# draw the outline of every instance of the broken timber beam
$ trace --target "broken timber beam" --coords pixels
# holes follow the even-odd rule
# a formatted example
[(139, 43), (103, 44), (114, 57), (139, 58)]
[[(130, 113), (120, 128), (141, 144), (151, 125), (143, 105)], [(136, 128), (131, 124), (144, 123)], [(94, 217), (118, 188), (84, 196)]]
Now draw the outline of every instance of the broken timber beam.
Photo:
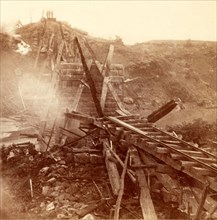
[(84, 56), (79, 42), (77, 37), (75, 37), (75, 42), (78, 48), (80, 54), (81, 60), (84, 70), (84, 71), (86, 75), (87, 81), (90, 87), (91, 94), (96, 108), (97, 113), (99, 117), (103, 117), (103, 115), (104, 115), (101, 107), (100, 102), (97, 96), (97, 90), (93, 79), (92, 78), (91, 74), (89, 70)]
[[(140, 204), (142, 211), (144, 220), (157, 220), (157, 217), (152, 200), (150, 194), (148, 186), (144, 172), (141, 167), (136, 169), (136, 174), (138, 181), (140, 189)], [(138, 152), (135, 148), (133, 151), (133, 164), (137, 166), (139, 166), (141, 163)]]
[(117, 104), (121, 111), (125, 113), (126, 115), (130, 115), (131, 113), (126, 110), (123, 105), (116, 92), (113, 86), (109, 81), (108, 83), (108, 87), (112, 94), (114, 98), (117, 103)]
[(120, 189), (120, 177), (115, 160), (112, 155), (109, 149), (108, 148), (106, 143), (104, 141), (103, 145), (104, 145), (105, 158), (105, 162), (108, 173), (109, 178), (112, 190), (114, 195), (118, 195), (118, 193)]
[(194, 218), (194, 220), (199, 220), (202, 212), (203, 211), (204, 203), (205, 203), (208, 192), (209, 185), (207, 183), (204, 187), (203, 191), (202, 192), (201, 198), (197, 212)]
[(114, 213), (114, 220), (120, 219), (119, 218), (119, 214), (120, 210), (121, 202), (124, 192), (124, 187), (125, 183), (124, 185), (125, 176), (127, 169), (127, 165), (129, 157), (129, 149), (128, 149), (125, 159), (123, 170), (121, 175), (120, 184), (120, 189), (118, 193), (118, 197), (116, 203), (116, 205)]
[(171, 101), (167, 103), (149, 115), (147, 116), (148, 122), (154, 123), (155, 122), (162, 118), (170, 112), (176, 107), (178, 103), (176, 101), (172, 100)]
[(105, 76), (104, 78), (102, 90), (101, 98), (100, 102), (102, 110), (103, 109), (104, 111), (106, 99), (108, 90), (108, 87), (109, 77), (107, 77)]

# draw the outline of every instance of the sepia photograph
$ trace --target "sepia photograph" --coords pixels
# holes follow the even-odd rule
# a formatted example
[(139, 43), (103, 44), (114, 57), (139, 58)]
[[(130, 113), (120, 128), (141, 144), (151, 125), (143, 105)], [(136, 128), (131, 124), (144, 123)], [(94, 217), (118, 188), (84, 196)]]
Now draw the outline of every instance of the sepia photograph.
[(0, 0), (0, 220), (60, 220), (99, 220), (103, 219), (124, 220), (136, 219), (153, 220), (187, 220), (217, 219), (217, 0), (86, 0)]

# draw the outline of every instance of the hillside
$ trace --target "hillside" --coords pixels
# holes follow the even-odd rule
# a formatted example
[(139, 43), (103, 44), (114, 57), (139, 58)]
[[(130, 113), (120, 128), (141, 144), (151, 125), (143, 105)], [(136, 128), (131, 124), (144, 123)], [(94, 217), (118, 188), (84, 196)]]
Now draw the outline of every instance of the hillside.
[[(146, 115), (169, 100), (177, 97), (181, 99), (184, 105), (182, 112), (189, 116), (188, 111), (195, 112), (192, 117), (207, 115), (208, 119), (212, 121), (212, 117), (215, 112), (216, 102), (216, 42), (200, 42), (188, 40), (184, 41), (153, 41), (131, 45), (124, 45), (121, 39), (109, 40), (92, 37), (87, 33), (76, 28), (72, 28), (65, 22), (61, 22), (63, 31), (69, 33), (70, 40), (73, 41), (74, 36), (78, 36), (80, 40), (86, 59), (92, 58), (90, 54), (83, 44), (83, 40), (85, 37), (93, 50), (97, 59), (103, 64), (110, 44), (113, 44), (115, 47), (113, 59), (113, 63), (122, 63), (125, 67), (125, 74), (126, 78), (136, 78), (127, 84), (136, 95), (139, 105), (131, 104), (126, 107), (133, 112), (139, 112), (143, 115)], [(55, 46), (59, 45), (61, 38), (60, 23), (53, 19), (46, 22), (42, 19), (40, 22), (29, 24), (17, 29), (17, 33), (21, 35), (26, 42), (31, 45), (32, 52), (25, 57), (19, 57), (16, 55), (11, 56), (10, 52), (2, 52), (3, 56), (8, 59), (7, 63), (3, 65), (2, 74), (9, 69), (12, 73), (14, 64), (19, 64), (16, 68), (20, 68), (24, 72), (28, 71), (33, 73), (32, 68), (37, 49), (39, 44), (40, 38), (44, 31), (44, 45), (49, 39), (52, 32), (55, 36)], [(125, 96), (131, 96), (126, 92)]]
[[(53, 16), (21, 27), (16, 30), (16, 34), (21, 36), (28, 49), (29, 53), (18, 53), (17, 47), (23, 43), (5, 33), (0, 33), (1, 77), (1, 110), (0, 167), (2, 171), (0, 178), (0, 188), (2, 188), (2, 205), (0, 202), (0, 218), (41, 219), (113, 219), (120, 210), (120, 219), (184, 219), (215, 218), (216, 198), (217, 189), (215, 176), (217, 172), (216, 154), (217, 150), (216, 121), (217, 115), (216, 42), (182, 41), (152, 41), (126, 46), (121, 39), (109, 40), (93, 37), (84, 31), (71, 27), (65, 22), (59, 22)], [(86, 60), (96, 58), (101, 64), (105, 61), (110, 45), (114, 45), (112, 64), (124, 64), (124, 72), (122, 65), (109, 65), (114, 82), (108, 85), (110, 91), (106, 94), (102, 76), (94, 63), (85, 77), (74, 39), (75, 35), (79, 41)], [(94, 112), (99, 105), (94, 105), (92, 98), (95, 94), (95, 104), (102, 93), (107, 95), (106, 104), (100, 119), (93, 120)], [(175, 106), (175, 109), (157, 122), (144, 119), (161, 105), (160, 118)], [(120, 117), (102, 117), (113, 115), (118, 104), (123, 113), (125, 109), (120, 106), (119, 97), (125, 108), (135, 115)], [(53, 65), (58, 55), (60, 45), (64, 45), (66, 50), (59, 56), (61, 67)], [(58, 85), (52, 83), (55, 73), (59, 74)], [(85, 98), (79, 109), (74, 100)], [(204, 201), (198, 200), (199, 193), (204, 197)], [(109, 112), (106, 112), (106, 106), (111, 107)], [(63, 112), (66, 113), (63, 127)], [(87, 108), (89, 113), (82, 112)]]

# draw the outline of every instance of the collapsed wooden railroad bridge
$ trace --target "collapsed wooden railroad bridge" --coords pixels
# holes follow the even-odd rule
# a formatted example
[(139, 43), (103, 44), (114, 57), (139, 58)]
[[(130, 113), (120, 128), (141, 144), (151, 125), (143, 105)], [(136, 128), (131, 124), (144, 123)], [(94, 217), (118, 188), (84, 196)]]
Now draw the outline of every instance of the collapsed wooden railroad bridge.
[[(216, 218), (217, 203), (216, 199), (217, 187), (217, 156), (212, 154), (181, 139), (176, 136), (156, 127), (154, 123), (172, 110), (178, 103), (173, 100), (164, 106), (145, 118), (127, 111), (122, 103), (123, 93), (123, 89), (127, 86), (124, 81), (124, 67), (120, 64), (112, 64), (112, 58), (114, 47), (111, 45), (106, 59), (103, 65), (97, 62), (93, 52), (86, 40), (82, 40), (92, 57), (92, 61), (86, 61), (79, 41), (79, 37), (75, 37), (73, 43), (76, 52), (74, 58), (74, 62), (68, 62), (65, 58), (69, 48), (63, 34), (61, 43), (58, 50), (57, 56), (48, 56), (48, 59), (53, 59), (50, 84), (54, 87), (59, 99), (59, 110), (58, 115), (53, 118), (53, 123), (47, 146), (49, 149), (54, 129), (56, 130), (56, 142), (62, 146), (72, 146), (75, 142), (88, 136), (93, 138), (93, 142), (99, 146), (105, 158), (105, 162), (112, 191), (117, 199), (114, 211), (114, 220), (119, 218), (121, 200), (124, 193), (125, 176), (129, 179), (134, 186), (139, 188), (139, 199), (144, 219), (152, 220), (157, 219), (157, 217), (151, 196), (152, 193), (163, 193), (168, 200), (178, 204), (177, 208), (182, 209), (191, 219), (200, 219), (203, 211), (207, 212), (207, 218)], [(157, 179), (163, 187), (164, 191), (160, 191), (153, 183), (153, 177)], [(47, 127), (45, 120), (41, 130), (41, 139), (43, 140)], [(35, 65), (37, 66), (42, 45), (40, 43)], [(50, 46), (52, 43), (52, 35), (51, 37)]]

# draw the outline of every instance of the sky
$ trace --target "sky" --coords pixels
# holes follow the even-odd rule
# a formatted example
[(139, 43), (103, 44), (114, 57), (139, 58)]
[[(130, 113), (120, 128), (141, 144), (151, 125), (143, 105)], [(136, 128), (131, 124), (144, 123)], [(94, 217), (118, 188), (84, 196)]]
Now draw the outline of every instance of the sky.
[(11, 31), (16, 21), (20, 20), (22, 24), (39, 21), (42, 15), (43, 11), (53, 10), (54, 16), (59, 20), (66, 21), (72, 26), (88, 32), (91, 36), (102, 37), (108, 39), (113, 39), (117, 36), (121, 37), (126, 44), (131, 44), (153, 40), (187, 40), (185, 39), (217, 41), (217, 0), (167, 0), (146, 0), (135, 1), (131, 0), (125, 1), (107, 1), (103, 0), (99, 1), (69, 1), (63, 1), (59, 0), (53, 1), (46, 1), (38, 0), (32, 1), (28, 0), (24, 1), (16, 0), (0, 0), (1, 17), (0, 18), (1, 26), (7, 27)]

